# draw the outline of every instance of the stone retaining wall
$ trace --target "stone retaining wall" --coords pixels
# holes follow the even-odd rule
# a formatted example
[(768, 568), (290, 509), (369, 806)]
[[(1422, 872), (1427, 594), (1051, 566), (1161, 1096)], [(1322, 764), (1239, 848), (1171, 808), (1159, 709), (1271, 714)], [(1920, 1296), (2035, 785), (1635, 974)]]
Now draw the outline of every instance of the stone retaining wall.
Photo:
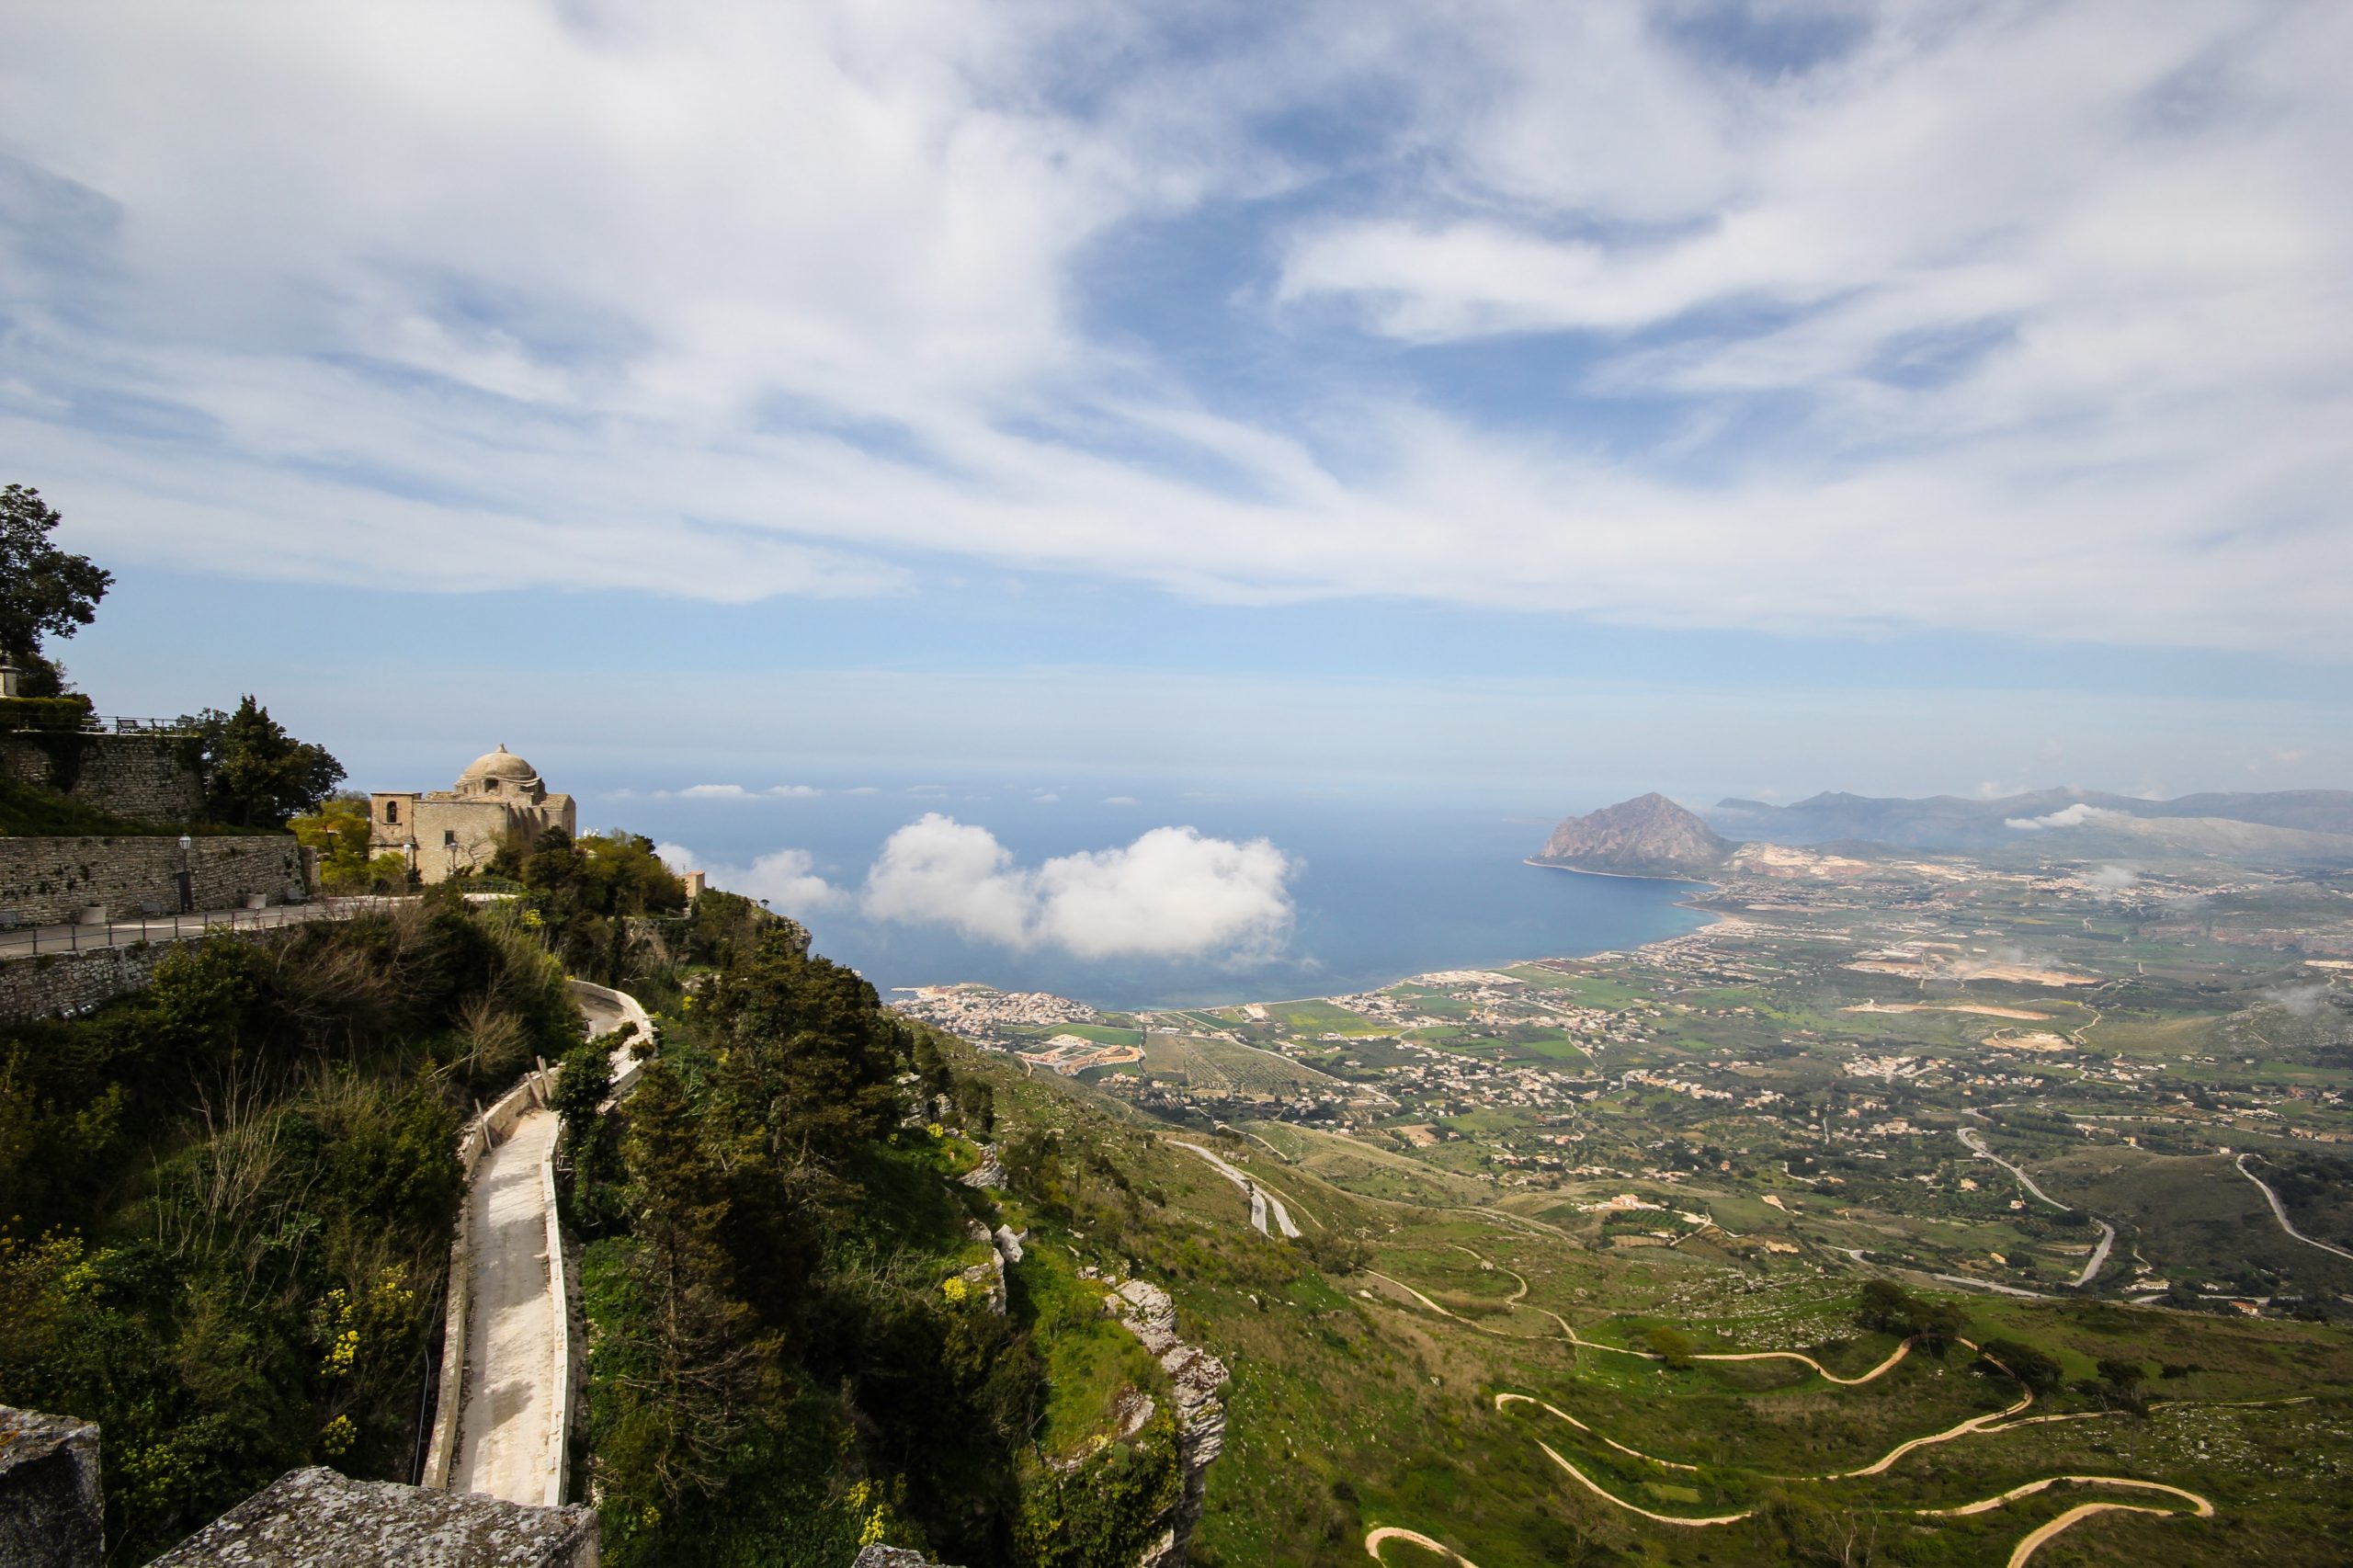
[(76, 1016), (104, 1003), (148, 986), (157, 963), (173, 944), (157, 943), (145, 946), (107, 949), (0, 962), (0, 1021)]
[(136, 919), (148, 903), (169, 915), (181, 909), (176, 876), (184, 869), (190, 873), (194, 909), (210, 911), (239, 907), (249, 894), (260, 893), (274, 903), (308, 891), (301, 846), (290, 835), (197, 837), (186, 852), (170, 837), (0, 837), (0, 916), (13, 915), (21, 924), (55, 924), (74, 921), (85, 906), (102, 905), (109, 918)]
[(0, 776), (62, 793), (88, 807), (132, 822), (173, 824), (194, 821), (203, 813), (204, 794), (196, 739), (188, 736), (17, 732), (0, 734)]

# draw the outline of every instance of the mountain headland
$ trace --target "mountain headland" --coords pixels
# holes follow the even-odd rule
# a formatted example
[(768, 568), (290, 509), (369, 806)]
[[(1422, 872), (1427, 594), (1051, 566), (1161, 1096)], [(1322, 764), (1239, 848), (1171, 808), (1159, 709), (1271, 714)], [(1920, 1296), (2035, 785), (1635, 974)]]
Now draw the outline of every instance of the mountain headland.
[(1659, 878), (1696, 878), (1719, 868), (1736, 846), (1715, 832), (1703, 818), (1654, 791), (1584, 815), (1563, 820), (1533, 859), (1533, 863), (1608, 874)]

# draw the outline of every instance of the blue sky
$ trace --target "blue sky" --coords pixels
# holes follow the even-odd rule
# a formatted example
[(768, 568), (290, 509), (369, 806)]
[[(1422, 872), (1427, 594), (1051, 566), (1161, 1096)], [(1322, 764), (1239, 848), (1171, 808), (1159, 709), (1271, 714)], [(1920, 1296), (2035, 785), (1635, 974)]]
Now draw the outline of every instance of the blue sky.
[(12, 7), (0, 20), (0, 469), (41, 489), (121, 582), (97, 627), (58, 650), (107, 710), (167, 713), (253, 690), (371, 782), (431, 783), (494, 739), (602, 791), (944, 773), (1507, 788), (1575, 807), (1654, 786), (1688, 797), (2086, 786), (2161, 792), (2352, 783), (2353, 381), (2353, 10), (2331, 4), (1560, 4), (636, 6), (632, 4)]

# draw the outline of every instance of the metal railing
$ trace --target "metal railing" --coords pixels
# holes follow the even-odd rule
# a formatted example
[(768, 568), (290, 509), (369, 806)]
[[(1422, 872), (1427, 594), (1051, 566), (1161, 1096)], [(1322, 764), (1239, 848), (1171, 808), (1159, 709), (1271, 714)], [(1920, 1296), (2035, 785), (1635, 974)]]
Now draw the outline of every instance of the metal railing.
[(401, 899), (374, 895), (361, 895), (272, 905), (258, 909), (240, 908), (187, 914), (146, 915), (106, 922), (0, 925), (0, 961), (198, 938), (216, 931), (248, 934), (324, 919), (344, 919), (397, 905)]
[(19, 722), (15, 728), (32, 733), (180, 736), (197, 736), (202, 732), (178, 719), (87, 714), (75, 720), (49, 722)]

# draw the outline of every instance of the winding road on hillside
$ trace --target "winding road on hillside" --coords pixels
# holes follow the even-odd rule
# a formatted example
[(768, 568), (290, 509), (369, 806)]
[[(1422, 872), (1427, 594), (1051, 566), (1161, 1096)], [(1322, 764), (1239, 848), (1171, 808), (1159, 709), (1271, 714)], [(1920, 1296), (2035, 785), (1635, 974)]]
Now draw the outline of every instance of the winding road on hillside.
[[(468, 1195), (469, 1255), (463, 1389), (448, 1488), (525, 1505), (555, 1506), (563, 1502), (568, 1304), (564, 1298), (551, 1165), (560, 1119), (540, 1094), (476, 1163)], [(627, 1020), (635, 1004), (574, 986), (592, 1039), (611, 1035)], [(634, 1074), (634, 1062), (624, 1045), (612, 1053), (616, 1082)]]
[(2273, 1188), (2247, 1168), (2246, 1162), (2251, 1156), (2242, 1153), (2234, 1161), (2235, 1169), (2261, 1191), (2281, 1230), (2292, 1239), (2338, 1256), (2353, 1260), (2353, 1253), (2317, 1240), (2299, 1231), (2290, 1221), (2279, 1198)]
[[(2023, 1168), (1993, 1153), (1973, 1128), (1960, 1128), (1957, 1134), (1977, 1157), (1989, 1161), (2010, 1172), (2029, 1193), (2049, 1206), (2067, 1212), (2075, 1207), (2050, 1197)], [(2103, 1235), (2073, 1284), (2077, 1289), (2088, 1284), (2098, 1273), (2109, 1256), (2117, 1233), (2113, 1224), (2091, 1215)], [(2006, 1291), (2006, 1293), (2036, 1294), (2029, 1291)], [(1995, 1284), (1991, 1289), (2006, 1290)], [(1972, 1279), (1964, 1283), (1982, 1283)], [(1938, 1276), (1949, 1279), (1955, 1277)]]
[(1301, 1234), (1283, 1202), (1248, 1175), (1204, 1146), (1188, 1142), (1169, 1140), (1174, 1146), (1190, 1151), (1207, 1162), (1221, 1175), (1242, 1189), (1249, 1199), (1251, 1207), (1251, 1225), (1262, 1233), (1268, 1233), (1268, 1219), (1270, 1210), (1279, 1233), (1285, 1239), (1297, 1239)]

